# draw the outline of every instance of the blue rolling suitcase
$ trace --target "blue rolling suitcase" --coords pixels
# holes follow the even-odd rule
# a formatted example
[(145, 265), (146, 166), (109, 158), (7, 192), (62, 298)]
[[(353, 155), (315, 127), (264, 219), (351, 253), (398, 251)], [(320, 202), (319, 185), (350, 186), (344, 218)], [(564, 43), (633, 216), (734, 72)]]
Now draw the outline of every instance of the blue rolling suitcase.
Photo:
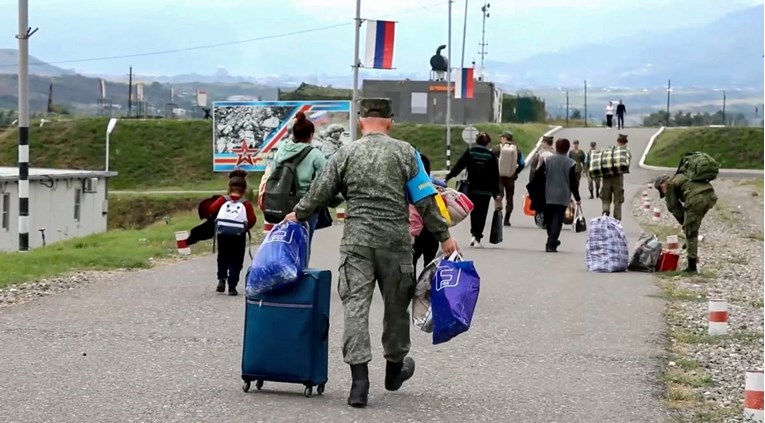
[(252, 381), (256, 382), (256, 389), (260, 390), (266, 381), (303, 384), (305, 397), (310, 397), (315, 386), (320, 396), (324, 391), (324, 387), (328, 379), (328, 342), (330, 297), (332, 276), (330, 271), (306, 269), (300, 281), (293, 286), (280, 290), (260, 295), (246, 300), (242, 366), (243, 391), (248, 393)]

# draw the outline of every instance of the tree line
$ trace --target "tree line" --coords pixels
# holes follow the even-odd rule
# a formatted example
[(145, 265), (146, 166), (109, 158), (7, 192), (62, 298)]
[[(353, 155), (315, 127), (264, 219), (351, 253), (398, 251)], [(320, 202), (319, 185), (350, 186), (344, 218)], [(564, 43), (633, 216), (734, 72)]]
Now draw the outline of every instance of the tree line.
[(649, 127), (666, 126), (704, 126), (715, 125), (738, 126), (749, 126), (750, 122), (743, 113), (724, 113), (721, 109), (716, 112), (711, 114), (708, 112), (691, 114), (690, 112), (677, 111), (669, 116), (669, 122), (667, 123), (667, 111), (657, 111), (643, 118), (643, 126)]

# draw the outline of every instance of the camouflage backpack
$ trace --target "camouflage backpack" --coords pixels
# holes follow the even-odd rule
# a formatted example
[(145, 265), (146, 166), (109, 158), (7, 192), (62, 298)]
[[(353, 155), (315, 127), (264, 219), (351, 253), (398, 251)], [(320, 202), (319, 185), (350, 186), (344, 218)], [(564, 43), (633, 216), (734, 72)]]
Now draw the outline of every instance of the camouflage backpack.
[(719, 171), (719, 166), (715, 159), (706, 153), (697, 151), (695, 152), (688, 153), (682, 157), (676, 173), (682, 173), (692, 181), (699, 182), (706, 182), (711, 181), (717, 178)]

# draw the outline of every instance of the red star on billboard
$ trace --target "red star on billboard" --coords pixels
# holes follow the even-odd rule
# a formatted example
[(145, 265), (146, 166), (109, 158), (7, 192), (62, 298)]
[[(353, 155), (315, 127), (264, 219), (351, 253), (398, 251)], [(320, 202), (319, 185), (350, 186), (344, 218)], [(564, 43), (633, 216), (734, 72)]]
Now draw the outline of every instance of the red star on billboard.
[(241, 146), (232, 148), (232, 151), (237, 154), (237, 158), (236, 167), (243, 163), (248, 163), (251, 165), (255, 165), (255, 156), (258, 152), (258, 148), (252, 149), (250, 148), (246, 140), (242, 140)]

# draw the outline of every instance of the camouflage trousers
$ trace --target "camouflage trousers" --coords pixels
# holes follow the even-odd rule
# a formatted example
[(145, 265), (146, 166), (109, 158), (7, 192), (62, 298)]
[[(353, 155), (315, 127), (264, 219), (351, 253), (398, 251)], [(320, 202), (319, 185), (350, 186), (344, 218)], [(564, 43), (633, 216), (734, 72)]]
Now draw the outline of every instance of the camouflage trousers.
[(382, 295), (384, 305), (382, 341), (385, 359), (394, 362), (401, 362), (408, 353), (410, 346), (410, 315), (408, 309), (414, 294), (415, 280), (411, 249), (396, 250), (386, 249), (378, 249), (353, 245), (342, 245), (340, 249), (341, 257), (339, 272), (338, 292), (344, 308), (343, 356), (345, 362), (352, 365), (366, 363), (372, 359), (369, 329), (369, 314), (376, 283)]
[(685, 210), (683, 226), (684, 232), (686, 239), (687, 251), (687, 258), (698, 258), (698, 242), (699, 230), (703, 219), (707, 212), (713, 208), (718, 200), (715, 194), (711, 193), (708, 194), (702, 194), (692, 197), (684, 206)]
[[(602, 210), (604, 214), (610, 215), (621, 222), (622, 215), (622, 205), (624, 202), (624, 174), (608, 176), (602, 176), (601, 200), (602, 202)], [(613, 201), (613, 214), (610, 213), (611, 205)]]

